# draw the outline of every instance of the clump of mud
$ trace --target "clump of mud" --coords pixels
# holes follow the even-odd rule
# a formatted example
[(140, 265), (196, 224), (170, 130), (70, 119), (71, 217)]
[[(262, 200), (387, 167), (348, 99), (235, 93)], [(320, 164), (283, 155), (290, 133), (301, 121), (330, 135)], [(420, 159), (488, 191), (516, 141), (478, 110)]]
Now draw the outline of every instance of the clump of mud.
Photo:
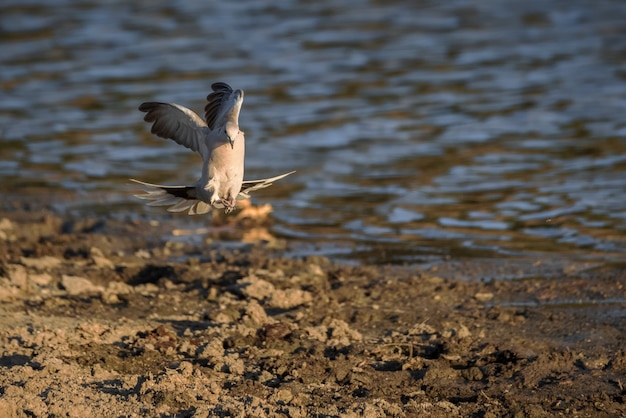
[[(0, 215), (0, 299), (1, 303), (0, 410), (3, 416), (182, 416), (334, 417), (353, 416), (495, 417), (500, 416), (626, 416), (626, 366), (624, 306), (626, 274), (623, 268), (599, 269), (575, 276), (566, 274), (542, 280), (513, 281), (445, 279), (432, 270), (340, 266), (321, 258), (283, 259), (262, 245), (252, 245), (232, 251), (221, 250), (219, 241), (203, 245), (164, 239), (175, 226), (162, 223), (105, 219), (70, 220), (49, 214), (8, 212)], [(548, 303), (562, 299), (573, 303)]]

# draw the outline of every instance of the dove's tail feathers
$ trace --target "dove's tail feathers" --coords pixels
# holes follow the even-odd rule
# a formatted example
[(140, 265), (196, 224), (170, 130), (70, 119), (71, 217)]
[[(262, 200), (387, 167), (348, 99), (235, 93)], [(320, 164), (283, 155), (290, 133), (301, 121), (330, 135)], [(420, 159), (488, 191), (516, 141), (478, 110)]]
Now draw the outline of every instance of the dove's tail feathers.
[(149, 201), (146, 205), (151, 206), (171, 206), (166, 209), (170, 212), (183, 212), (188, 210), (189, 215), (206, 214), (211, 210), (211, 205), (196, 199), (195, 186), (171, 186), (152, 184), (133, 179), (129, 179), (134, 182), (140, 184), (146, 188), (145, 193), (133, 195), (138, 198)]

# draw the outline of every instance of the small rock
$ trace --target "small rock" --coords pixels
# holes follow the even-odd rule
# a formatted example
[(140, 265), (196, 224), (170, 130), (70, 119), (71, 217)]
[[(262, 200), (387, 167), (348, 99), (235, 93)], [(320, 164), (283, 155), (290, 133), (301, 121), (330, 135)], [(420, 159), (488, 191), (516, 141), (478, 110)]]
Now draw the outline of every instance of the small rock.
[(113, 262), (107, 258), (106, 257), (98, 256), (92, 256), (92, 261), (96, 267), (103, 268), (113, 269), (115, 266)]
[(142, 295), (143, 296), (153, 296), (153, 295), (158, 293), (159, 292), (159, 288), (156, 284), (150, 283), (144, 283), (146, 284), (142, 284), (135, 287), (135, 292)]
[(304, 328), (306, 329), (304, 330), (309, 337), (316, 340), (323, 342), (327, 341), (328, 337), (328, 328), (322, 325), (317, 326)]
[(269, 324), (264, 324), (259, 330), (259, 334), (264, 341), (269, 341), (282, 339), (291, 334), (293, 329), (287, 324), (278, 322), (276, 323)]
[(470, 368), (461, 370), (461, 376), (465, 379), (469, 381), (479, 381), (481, 380), (485, 377), (479, 367), (471, 367)]
[(275, 290), (271, 295), (269, 305), (276, 308), (285, 309), (289, 309), (312, 302), (313, 298), (310, 292), (299, 289), (287, 289), (285, 290)]
[(457, 336), (458, 338), (463, 339), (471, 336), (471, 332), (469, 330), (465, 325), (461, 325), (457, 330)]
[(71, 295), (77, 295), (83, 293), (101, 293), (105, 290), (102, 287), (94, 285), (92, 282), (85, 278), (76, 276), (64, 275), (62, 277), (61, 283), (64, 289)]
[(122, 282), (112, 281), (110, 282), (109, 282), (107, 287), (107, 291), (111, 293), (122, 294), (128, 294), (133, 292), (134, 288), (126, 283)]
[(18, 288), (12, 287), (4, 287), (0, 286), (0, 301), (5, 302), (7, 302), (13, 300), (18, 296), (20, 292)]
[(262, 382), (266, 382), (271, 380), (274, 379), (274, 375), (266, 370), (263, 370), (260, 374), (258, 378), (258, 380)]
[(13, 224), (10, 220), (6, 218), (2, 218), (0, 221), (0, 239), (5, 240), (14, 239), (15, 237), (9, 232), (13, 230)]
[(19, 288), (25, 288), (27, 283), (27, 278), (28, 276), (24, 267), (24, 266), (16, 264), (10, 264), (8, 267), (9, 278), (11, 285), (15, 286)]
[(494, 294), (490, 292), (479, 292), (474, 295), (474, 297), (475, 299), (481, 302), (486, 302), (490, 300), (494, 297)]
[(286, 389), (280, 389), (276, 391), (276, 392), (273, 396), (274, 400), (283, 404), (287, 404), (293, 399), (293, 395), (292, 392)]
[(351, 328), (345, 321), (338, 319), (331, 319), (328, 324), (329, 335), (330, 337), (328, 344), (330, 346), (346, 346), (350, 345), (354, 341), (362, 341), (363, 337), (357, 330)]
[(253, 276), (252, 276), (244, 281), (240, 281), (240, 284), (244, 285), (242, 293), (247, 296), (254, 299), (261, 300), (265, 299), (269, 297), (275, 292), (275, 288), (273, 284), (267, 281), (259, 279)]
[(223, 357), (223, 365), (220, 371), (227, 373), (235, 375), (243, 375), (245, 369), (245, 365), (243, 360), (236, 355), (227, 355)]
[(29, 274), (28, 277), (29, 281), (30, 281), (38, 285), (43, 286), (49, 285), (52, 281), (53, 279), (51, 275), (47, 273), (43, 273), (39, 274)]
[(113, 293), (111, 293), (107, 291), (101, 295), (101, 299), (104, 304), (113, 305), (115, 305), (121, 303), (121, 300), (117, 294)]
[(12, 221), (7, 218), (2, 218), (0, 221), (0, 231), (6, 231), (11, 230), (13, 229), (13, 225)]
[(205, 359), (221, 358), (224, 354), (224, 349), (223, 340), (215, 338), (208, 342), (202, 347), (199, 349), (197, 354), (198, 358)]
[(134, 254), (136, 257), (146, 259), (150, 259), (151, 257), (151, 255), (149, 251), (142, 249), (141, 250), (137, 250)]
[(39, 258), (35, 258), (21, 257), (20, 262), (25, 266), (34, 268), (38, 270), (43, 270), (53, 268), (61, 264), (63, 262), (59, 258), (51, 256), (44, 256)]
[(601, 355), (597, 357), (580, 358), (576, 363), (579, 367), (582, 367), (587, 370), (602, 369), (606, 367), (609, 362), (608, 357)]
[(317, 276), (324, 276), (324, 272), (321, 267), (317, 264), (309, 264), (308, 269), (310, 274)]
[(193, 374), (193, 365), (192, 363), (187, 361), (182, 361), (184, 362), (181, 362), (178, 368), (179, 373), (181, 373), (181, 375), (189, 377)]
[(262, 306), (255, 300), (251, 300), (246, 307), (244, 315), (245, 315), (244, 319), (249, 321), (255, 324), (262, 324), (268, 321), (268, 318), (266, 313)]
[(162, 279), (159, 281), (159, 285), (165, 289), (168, 290), (173, 290), (177, 289), (177, 285), (175, 283), (168, 279)]

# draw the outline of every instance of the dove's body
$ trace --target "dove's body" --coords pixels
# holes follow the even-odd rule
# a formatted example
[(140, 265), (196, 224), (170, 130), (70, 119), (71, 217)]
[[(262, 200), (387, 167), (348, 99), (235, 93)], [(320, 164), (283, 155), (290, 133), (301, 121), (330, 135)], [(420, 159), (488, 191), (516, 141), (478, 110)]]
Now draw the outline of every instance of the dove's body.
[(200, 214), (208, 212), (211, 206), (220, 208), (225, 207), (227, 213), (234, 209), (237, 200), (248, 198), (248, 192), (269, 186), (275, 181), (292, 173), (287, 173), (273, 178), (243, 182), (244, 172), (245, 140), (244, 133), (239, 130), (238, 118), (243, 100), (243, 90), (232, 90), (226, 83), (216, 83), (212, 85), (213, 92), (206, 98), (209, 102), (205, 108), (206, 123), (192, 111), (180, 105), (154, 102), (143, 103), (138, 109), (146, 112), (145, 121), (153, 122), (152, 133), (164, 138), (172, 139), (179, 144), (199, 153), (203, 160), (202, 175), (194, 186), (172, 186), (156, 185), (133, 180), (151, 189), (145, 194), (136, 196), (150, 201), (149, 206), (172, 205), (168, 210), (177, 212), (189, 209), (189, 214)]
[[(216, 141), (216, 146), (212, 148), (208, 154), (208, 158), (203, 160), (202, 175), (196, 184), (196, 189), (199, 199), (209, 203), (214, 206), (219, 202), (230, 209), (234, 208), (237, 197), (239, 194), (242, 186), (244, 174), (244, 165), (245, 145), (243, 132), (239, 132), (232, 145), (227, 141)], [(223, 132), (221, 135), (226, 136)]]

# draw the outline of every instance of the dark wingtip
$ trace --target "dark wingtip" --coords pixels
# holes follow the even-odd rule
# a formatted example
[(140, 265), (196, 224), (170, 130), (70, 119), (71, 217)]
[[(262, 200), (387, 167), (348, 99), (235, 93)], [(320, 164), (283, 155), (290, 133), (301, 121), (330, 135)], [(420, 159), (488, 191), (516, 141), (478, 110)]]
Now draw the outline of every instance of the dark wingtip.
[(227, 83), (221, 82), (216, 82), (211, 85), (212, 90), (216, 92), (221, 91), (232, 91), (232, 89)]
[(233, 91), (231, 87), (226, 83), (222, 82), (216, 82), (211, 85), (212, 91), (207, 97), (208, 104), (205, 107), (205, 119), (209, 128), (213, 129), (218, 115), (218, 111), (222, 103), (222, 100)]
[(160, 103), (154, 102), (143, 102), (137, 109), (143, 112), (148, 112)]

